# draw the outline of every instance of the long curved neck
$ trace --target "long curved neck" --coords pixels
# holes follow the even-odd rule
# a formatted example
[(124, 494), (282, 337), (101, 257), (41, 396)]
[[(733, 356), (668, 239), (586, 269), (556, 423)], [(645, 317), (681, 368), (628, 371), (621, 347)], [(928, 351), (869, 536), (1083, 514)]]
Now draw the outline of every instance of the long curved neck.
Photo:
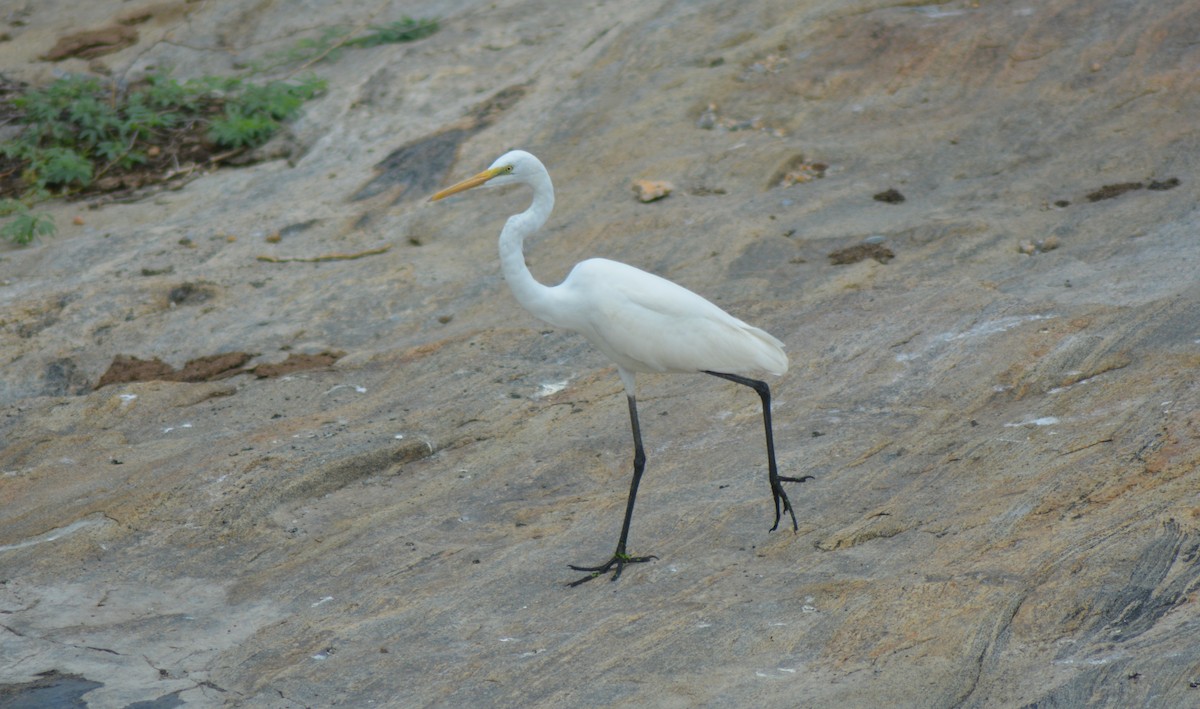
[(553, 208), (554, 200), (553, 188), (548, 174), (543, 172), (527, 182), (533, 191), (533, 201), (528, 209), (509, 218), (501, 232), (499, 243), (499, 253), (503, 275), (518, 302), (534, 315), (553, 324), (555, 319), (554, 296), (551, 288), (539, 283), (530, 272), (524, 260), (523, 243), (525, 237), (536, 232), (547, 220)]

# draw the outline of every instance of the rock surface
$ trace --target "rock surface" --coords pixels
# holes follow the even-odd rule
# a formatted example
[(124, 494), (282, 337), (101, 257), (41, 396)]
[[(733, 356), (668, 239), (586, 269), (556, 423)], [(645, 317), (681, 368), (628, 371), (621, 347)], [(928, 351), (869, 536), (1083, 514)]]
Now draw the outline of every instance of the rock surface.
[[(0, 403), (0, 697), (72, 691), (90, 706), (666, 706), (948, 707), (1185, 706), (1200, 704), (1200, 254), (1197, 200), (1200, 7), (1189, 0), (898, 3), (879, 0), (565, 3), (506, 0), (397, 3), (415, 17), (440, 16), (442, 31), (416, 43), (355, 50), (314, 67), (331, 86), (292, 128), (289, 158), (215, 173), (133, 204), (54, 204), (60, 235), (0, 256)], [(660, 559), (570, 590), (567, 563), (598, 563), (613, 551), (631, 459), (625, 405), (614, 369), (581, 339), (534, 321), (509, 296), (496, 265), (495, 235), (526, 196), (501, 190), (426, 205), (425, 196), (519, 145), (541, 156), (557, 182), (558, 206), (545, 232), (526, 244), (533, 272), (554, 283), (579, 259), (602, 254), (669, 276), (787, 342), (793, 369), (772, 383), (781, 467), (817, 479), (791, 490), (802, 529), (773, 534), (756, 396), (712, 377), (641, 377), (640, 398), (648, 458), (630, 549)], [(165, 63), (186, 74), (224, 72), (326, 26), (390, 21), (391, 4), (122, 2), (19, 2), (0, 55), (6, 74), (29, 82), (90, 67), (85, 59), (39, 60), (61, 37), (142, 11), (137, 43), (89, 65), (128, 75)], [(335, 351), (346, 355), (326, 366), (265, 378), (96, 384), (116, 357), (160, 360), (171, 372), (205, 356), (252, 352), (246, 368)], [(629, 198), (630, 181), (649, 174), (677, 185), (671, 197), (648, 205)], [(862, 244), (885, 247), (894, 257), (834, 264), (827, 255)], [(1093, 200), (1106, 186), (1174, 181)], [(820, 179), (789, 180), (803, 164), (821, 164)], [(186, 283), (207, 297), (172, 299)], [(1053, 236), (1057, 249), (1021, 251)], [(904, 202), (872, 199), (893, 188)]]

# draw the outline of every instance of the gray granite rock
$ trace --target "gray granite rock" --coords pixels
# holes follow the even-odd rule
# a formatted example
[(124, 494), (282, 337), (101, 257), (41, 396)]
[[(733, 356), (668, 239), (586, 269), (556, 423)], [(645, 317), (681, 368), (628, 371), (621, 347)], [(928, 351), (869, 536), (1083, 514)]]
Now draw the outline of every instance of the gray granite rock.
[[(96, 708), (136, 706), (687, 706), (852, 707), (1187, 706), (1200, 702), (1200, 564), (1200, 319), (1196, 130), (1199, 15), (1193, 2), (741, 2), (573, 4), (512, 0), (493, 3), (405, 3), (403, 13), (441, 17), (442, 31), (416, 43), (349, 51), (314, 67), (330, 88), (291, 129), (286, 158), (215, 172), (132, 204), (51, 204), (60, 235), (0, 253), (0, 657), (0, 691), (15, 697), (54, 684)], [(500, 279), (494, 241), (506, 216), (525, 207), (523, 193), (499, 190), (426, 205), (427, 191), (478, 171), (511, 146), (539, 154), (557, 183), (557, 212), (526, 248), (534, 273), (555, 283), (581, 258), (609, 256), (674, 279), (786, 341), (792, 371), (774, 381), (776, 437), (784, 473), (817, 478), (791, 490), (801, 530), (767, 534), (772, 518), (756, 396), (712, 377), (642, 376), (640, 398), (648, 459), (630, 549), (659, 559), (571, 590), (568, 563), (598, 563), (613, 551), (632, 457), (623, 395), (614, 368), (580, 339), (525, 315)], [(135, 46), (95, 59), (116, 75), (170, 62), (183, 74), (224, 71), (292, 43), (304, 29), (393, 20), (355, 3), (173, 3), (162, 3)], [(61, 35), (115, 21), (129, 2), (29, 2), (0, 49), (6, 76), (32, 81), (89, 67), (83, 60), (37, 61)], [(252, 366), (333, 350), (346, 353), (332, 365), (276, 376), (96, 385), (118, 355), (175, 367), (208, 355), (249, 352)], [(671, 196), (645, 205), (629, 189), (635, 179), (671, 181)], [(1105, 186), (1134, 182), (1145, 186), (1096, 199)], [(872, 199), (891, 188), (905, 201)]]

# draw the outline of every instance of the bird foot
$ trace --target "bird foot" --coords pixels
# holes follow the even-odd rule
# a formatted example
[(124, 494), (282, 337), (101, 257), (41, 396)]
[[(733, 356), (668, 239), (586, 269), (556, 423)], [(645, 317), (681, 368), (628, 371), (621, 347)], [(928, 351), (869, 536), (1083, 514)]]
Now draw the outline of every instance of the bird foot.
[(792, 477), (776, 476), (771, 482), (776, 514), (775, 523), (769, 531), (773, 532), (778, 528), (782, 511), (786, 511), (790, 515), (794, 532), (798, 532), (798, 524), (794, 511), (785, 491), (780, 483), (785, 482), (791, 482), (802, 483), (815, 478), (811, 474), (799, 477)]
[(604, 564), (593, 567), (585, 567), (573, 565), (568, 565), (572, 570), (588, 572), (588, 575), (568, 584), (569, 587), (575, 587), (594, 579), (616, 567), (611, 581), (616, 581), (620, 576), (625, 564), (640, 563), (656, 559), (658, 558), (652, 555), (648, 556), (634, 557), (622, 552), (616, 552), (609, 561)]

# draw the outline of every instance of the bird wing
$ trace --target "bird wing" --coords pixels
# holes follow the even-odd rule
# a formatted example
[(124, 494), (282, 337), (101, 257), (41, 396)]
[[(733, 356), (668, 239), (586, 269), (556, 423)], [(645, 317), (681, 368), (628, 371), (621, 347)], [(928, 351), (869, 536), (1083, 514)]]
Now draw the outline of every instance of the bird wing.
[(668, 280), (622, 263), (601, 259), (591, 259), (578, 264), (561, 286), (579, 305), (575, 310), (583, 315), (574, 327), (619, 365), (636, 372), (691, 372), (708, 370), (729, 373), (747, 373), (762, 371), (780, 374), (786, 371), (788, 362), (780, 341), (769, 334), (732, 316), (699, 295)]

